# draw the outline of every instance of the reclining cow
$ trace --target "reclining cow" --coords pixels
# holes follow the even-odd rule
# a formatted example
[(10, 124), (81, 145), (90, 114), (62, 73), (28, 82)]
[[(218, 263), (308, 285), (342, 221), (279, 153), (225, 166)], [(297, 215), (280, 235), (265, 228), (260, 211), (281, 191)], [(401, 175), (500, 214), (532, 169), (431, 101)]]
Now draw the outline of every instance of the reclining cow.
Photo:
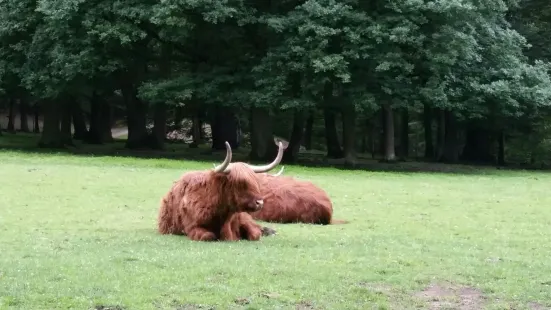
[[(192, 240), (204, 241), (221, 240), (236, 240), (240, 239), (259, 240), (263, 232), (267, 234), (274, 232), (257, 224), (247, 212), (254, 212), (262, 209), (264, 203), (257, 174), (269, 171), (278, 165), (282, 158), (284, 149), (280, 142), (277, 157), (272, 163), (261, 166), (255, 166), (240, 162), (231, 163), (232, 153), (230, 145), (226, 142), (227, 155), (223, 163), (207, 171), (193, 171), (185, 173), (180, 178), (162, 198), (158, 218), (158, 231), (162, 234), (171, 234), (186, 235)], [(236, 227), (240, 231), (231, 231)]]
[(329, 224), (342, 224), (348, 222), (341, 220), (336, 220), (332, 219), (333, 208), (331, 200), (325, 191), (311, 182), (298, 180), (291, 177), (281, 176), (284, 167), (277, 174), (273, 175), (265, 173), (258, 174), (264, 205), (262, 209), (251, 213), (251, 216), (255, 219), (268, 222), (289, 223), (296, 223), (300, 222), (304, 223), (328, 225)]

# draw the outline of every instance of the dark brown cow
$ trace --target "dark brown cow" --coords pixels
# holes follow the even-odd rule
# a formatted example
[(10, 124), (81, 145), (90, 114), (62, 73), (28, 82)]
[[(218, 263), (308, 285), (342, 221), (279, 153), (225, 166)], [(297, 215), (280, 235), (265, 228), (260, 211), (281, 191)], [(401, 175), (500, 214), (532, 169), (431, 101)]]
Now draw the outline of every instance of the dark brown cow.
[(264, 202), (264, 207), (260, 210), (250, 214), (255, 219), (268, 222), (289, 223), (296, 223), (298, 222), (316, 224), (337, 224), (348, 223), (345, 221), (332, 219), (333, 208), (331, 200), (324, 190), (310, 182), (306, 181), (297, 180), (291, 177), (281, 176), (284, 168), (274, 175), (264, 173), (256, 175), (260, 181), (260, 186)]
[[(275, 167), (281, 160), (284, 148), (280, 142), (277, 157), (272, 163), (261, 166), (255, 166), (240, 162), (231, 163), (232, 153), (230, 145), (226, 142), (227, 155), (223, 163), (209, 171), (194, 171), (188, 172), (181, 176), (162, 199), (158, 217), (158, 231), (162, 234), (173, 234), (186, 235), (193, 240), (208, 241), (221, 239), (226, 240), (236, 240), (241, 239), (258, 240), (262, 234), (263, 228), (254, 222), (251, 217), (244, 214), (235, 216), (241, 212), (254, 212), (262, 209), (264, 203), (260, 188), (259, 180), (255, 174), (267, 172)], [(230, 227), (240, 227), (239, 237), (229, 233), (224, 234), (222, 229), (226, 225)]]

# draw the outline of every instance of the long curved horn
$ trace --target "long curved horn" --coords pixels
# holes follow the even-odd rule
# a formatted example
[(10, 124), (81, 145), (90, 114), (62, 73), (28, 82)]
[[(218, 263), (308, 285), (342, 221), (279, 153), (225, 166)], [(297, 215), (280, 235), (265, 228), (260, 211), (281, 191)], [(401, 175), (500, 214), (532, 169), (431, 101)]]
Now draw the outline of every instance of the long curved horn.
[(226, 141), (225, 143), (226, 149), (227, 151), (225, 160), (219, 165), (214, 167), (214, 172), (218, 173), (221, 172), (227, 173), (231, 169), (228, 169), (228, 167), (231, 161), (232, 157), (232, 152), (230, 144)]
[(272, 175), (272, 176), (276, 177), (280, 176), (283, 172), (284, 170), (284, 166), (282, 166), (282, 168), (277, 173)]
[(272, 163), (265, 165), (260, 166), (248, 165), (255, 173), (260, 173), (267, 172), (271, 170), (277, 166), (280, 162), (282, 160), (284, 149), (282, 142), (280, 141), (278, 144), (279, 150), (278, 148), (278, 153), (275, 159)]

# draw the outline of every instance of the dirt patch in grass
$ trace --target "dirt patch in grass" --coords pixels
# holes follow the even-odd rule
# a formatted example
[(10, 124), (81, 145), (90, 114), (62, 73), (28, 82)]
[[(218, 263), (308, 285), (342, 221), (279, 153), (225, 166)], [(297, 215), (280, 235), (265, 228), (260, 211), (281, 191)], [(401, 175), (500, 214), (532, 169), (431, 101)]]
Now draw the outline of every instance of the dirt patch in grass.
[(247, 298), (237, 298), (233, 301), (237, 304), (242, 305), (246, 305), (250, 303), (250, 300)]
[(121, 306), (117, 305), (97, 305), (93, 308), (96, 310), (124, 310), (125, 308)]
[(202, 305), (196, 304), (182, 304), (178, 305), (173, 305), (175, 310), (214, 310), (215, 308), (216, 307)]
[(474, 310), (483, 309), (485, 300), (485, 298), (481, 291), (475, 288), (463, 286), (459, 286), (450, 284), (431, 284), (424, 290), (416, 294), (417, 297), (425, 301), (428, 305), (428, 309), (449, 309)]
[(261, 296), (268, 299), (273, 299), (278, 298), (281, 296), (277, 293), (269, 292), (263, 292), (265, 293), (261, 293), (260, 296)]
[[(169, 303), (170, 309), (179, 310), (214, 310), (217, 309), (213, 306), (200, 304), (188, 303), (175, 299), (174, 299)], [(166, 309), (166, 306), (163, 307), (162, 305), (157, 303), (155, 306), (157, 308), (162, 308)]]
[(363, 281), (358, 283), (359, 286), (362, 287), (369, 289), (369, 290), (375, 292), (373, 293), (380, 294), (390, 296), (394, 293), (391, 286), (381, 283), (375, 283), (365, 282)]
[(316, 309), (313, 305), (313, 304), (308, 301), (302, 301), (298, 303), (297, 302), (295, 309), (298, 310), (311, 310)]
[(550, 309), (542, 304), (534, 302), (530, 302), (528, 305), (528, 308), (532, 310), (543, 310)]

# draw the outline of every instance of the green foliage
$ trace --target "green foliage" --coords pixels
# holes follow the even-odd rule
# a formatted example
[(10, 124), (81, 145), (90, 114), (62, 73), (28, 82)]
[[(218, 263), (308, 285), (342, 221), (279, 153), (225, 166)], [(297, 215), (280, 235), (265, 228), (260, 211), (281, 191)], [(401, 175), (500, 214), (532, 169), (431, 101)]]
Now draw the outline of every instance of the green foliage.
[[(288, 12), (283, 11), (267, 14), (259, 21), (271, 31), (272, 43), (266, 54), (254, 70), (257, 75), (256, 84), (260, 93), (268, 94), (262, 102), (278, 102), (282, 108), (290, 108), (299, 107), (305, 109), (316, 104), (316, 100), (320, 97), (326, 82), (330, 81), (335, 83), (359, 85), (360, 81), (352, 81), (351, 69), (361, 58), (365, 59), (365, 44), (369, 42), (366, 37), (365, 26), (369, 21), (365, 13), (357, 10), (353, 5), (330, 0), (325, 1), (309, 0)], [(292, 92), (287, 77), (297, 73), (300, 77), (300, 88), (303, 90), (300, 95)], [(365, 89), (365, 84), (361, 84), (360, 89)], [(270, 101), (269, 97), (276, 99)]]
[[(139, 72), (138, 66), (146, 66), (155, 71), (162, 59), (158, 48), (149, 43), (156, 41), (174, 46), (178, 51), (178, 73), (162, 81), (146, 72), (135, 77), (144, 88), (141, 92), (151, 102), (169, 102), (187, 100), (193, 92), (205, 102), (215, 104), (255, 104), (282, 108), (307, 107), (317, 105), (326, 82), (341, 84), (359, 108), (372, 106), (376, 101), (383, 100), (414, 106), (420, 100), (441, 107), (469, 111), (474, 115), (485, 115), (487, 102), (499, 101), (503, 109), (520, 111), (520, 105), (533, 103), (534, 91), (539, 95), (539, 104), (545, 103), (547, 82), (542, 64), (528, 65), (522, 51), (525, 45), (525, 39), (509, 27), (504, 15), (513, 4), (501, 1), (493, 2), (462, 3), (455, 1), (425, 2), (421, 1), (377, 2), (318, 0), (254, 6), (251, 2), (174, 1), (152, 2), (142, 0), (126, 1), (63, 1), (41, 0), (32, 11), (33, 1), (8, 1), (4, 8), (0, 34), (4, 40), (1, 75), (4, 81), (9, 81), (10, 74), (18, 73), (23, 85), (38, 96), (51, 97), (123, 71)], [(299, 73), (300, 92), (293, 91), (288, 78)], [(24, 51), (25, 58), (14, 59), (16, 51)], [(534, 82), (534, 78), (539, 81), (539, 86), (525, 84)], [(530, 81), (521, 76), (532, 76)]]
[[(546, 118), (547, 108), (551, 99), (549, 21), (551, 6), (546, 1), (460, 1), (456, 0), (424, 1), (298, 0), (254, 2), (249, 1), (171, 0), (158, 1), (144, 0), (121, 1), (39, 0), (4, 0), (0, 9), (0, 91), (11, 97), (28, 93), (38, 99), (66, 96), (88, 96), (93, 91), (107, 95), (126, 86), (147, 104), (183, 105), (199, 111), (217, 105), (233, 106), (240, 112), (253, 105), (277, 110), (307, 110), (329, 104), (335, 107), (351, 103), (362, 116), (370, 115), (385, 103), (419, 112), (423, 105), (453, 111), (460, 121), (487, 120), (494, 130)], [(162, 46), (171, 48), (172, 53), (163, 55)]]
[(193, 85), (186, 85), (186, 82), (192, 81), (189, 76), (181, 76), (180, 78), (145, 82), (139, 89), (138, 96), (142, 99), (153, 104), (164, 103), (175, 105), (182, 103), (191, 98), (194, 89)]

